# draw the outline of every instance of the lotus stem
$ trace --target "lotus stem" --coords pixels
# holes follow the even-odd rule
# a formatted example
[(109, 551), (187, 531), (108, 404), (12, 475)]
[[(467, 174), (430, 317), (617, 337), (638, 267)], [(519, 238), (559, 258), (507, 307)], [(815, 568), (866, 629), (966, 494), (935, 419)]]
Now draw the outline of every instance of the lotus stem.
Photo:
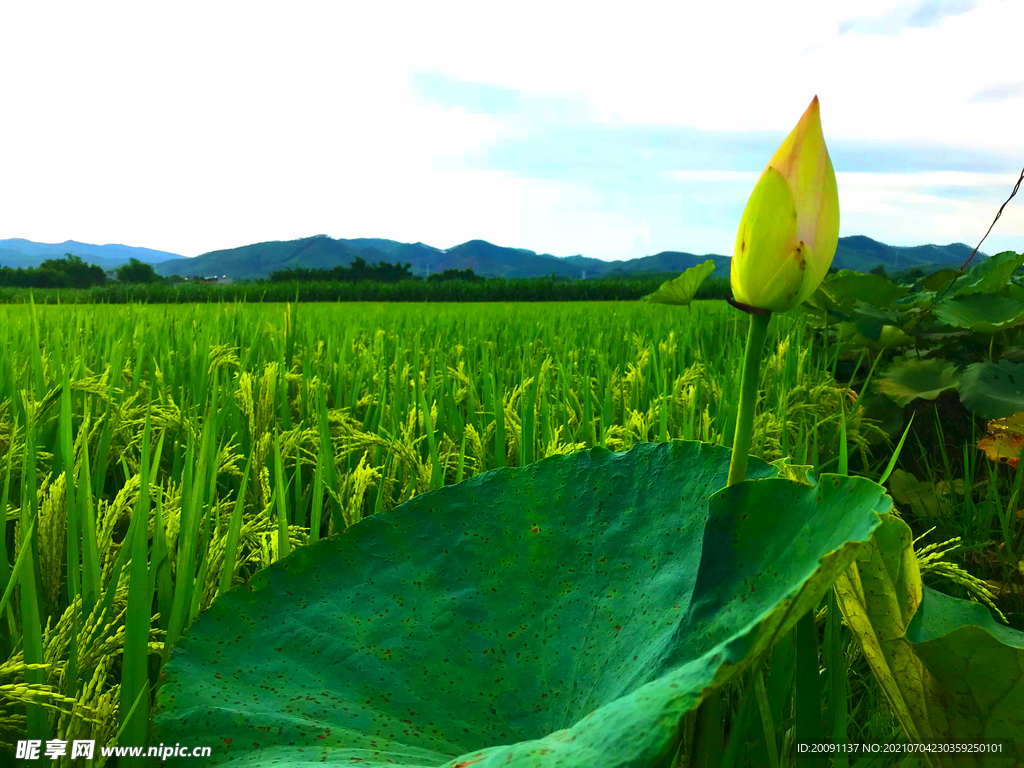
[(759, 378), (760, 359), (766, 336), (771, 313), (750, 313), (750, 322), (741, 378), (739, 406), (727, 484), (731, 486), (744, 480), (750, 451)]

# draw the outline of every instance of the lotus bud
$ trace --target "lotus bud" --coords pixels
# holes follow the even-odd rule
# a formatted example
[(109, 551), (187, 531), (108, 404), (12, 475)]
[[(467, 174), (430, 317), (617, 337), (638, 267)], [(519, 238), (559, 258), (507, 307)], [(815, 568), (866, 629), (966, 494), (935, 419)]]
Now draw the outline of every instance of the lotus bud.
[(837, 183), (822, 133), (818, 99), (816, 95), (798, 123), (776, 152), (762, 173), (742, 215), (731, 265), (731, 285), (735, 303), (746, 309), (784, 313), (809, 298), (818, 288), (831, 266), (838, 242), (839, 210)]

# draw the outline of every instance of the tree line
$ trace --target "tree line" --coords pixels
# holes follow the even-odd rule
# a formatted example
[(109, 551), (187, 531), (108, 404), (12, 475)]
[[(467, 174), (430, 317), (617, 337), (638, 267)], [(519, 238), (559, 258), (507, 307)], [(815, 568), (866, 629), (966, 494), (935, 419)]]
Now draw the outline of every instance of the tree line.
[[(411, 263), (399, 264), (379, 262), (375, 265), (368, 265), (363, 258), (356, 256), (349, 267), (339, 265), (329, 269), (296, 267), (273, 271), (268, 280), (275, 283), (292, 282), (319, 282), (323, 283), (338, 282), (344, 283), (361, 282), (396, 283), (407, 281), (419, 281), (425, 279), (412, 274)], [(442, 282), (454, 280), (461, 280), (469, 282), (482, 282), (486, 278), (475, 274), (471, 267), (463, 270), (447, 269), (440, 273), (435, 273), (426, 277), (427, 282)]]
[[(81, 257), (68, 253), (64, 257), (44, 260), (38, 267), (16, 268), (0, 266), (0, 287), (23, 288), (73, 288), (88, 289), (113, 283), (130, 284), (174, 284), (184, 282), (186, 278), (176, 275), (161, 277), (151, 265), (134, 258), (114, 270), (106, 271), (100, 266), (85, 262)], [(418, 282), (425, 279), (411, 273), (411, 263), (395, 264), (381, 262), (371, 266), (361, 257), (356, 257), (350, 266), (337, 266), (331, 269), (292, 268), (274, 271), (269, 277), (269, 283), (398, 283), (407, 281)], [(480, 283), (486, 280), (468, 267), (467, 269), (449, 269), (426, 276), (425, 281), (430, 283), (454, 281)]]
[(102, 286), (112, 281), (123, 283), (158, 283), (164, 280), (155, 271), (153, 266), (133, 258), (129, 262), (108, 273), (100, 266), (84, 262), (79, 256), (68, 253), (63, 257), (44, 260), (38, 267), (16, 268), (0, 266), (0, 286), (24, 288), (76, 288), (85, 289)]
[[(543, 278), (485, 278), (470, 269), (449, 269), (423, 277), (412, 275), (410, 263), (368, 265), (363, 258), (357, 256), (349, 267), (337, 266), (331, 269), (292, 268), (273, 271), (267, 280), (239, 281), (234, 287), (206, 285), (190, 282), (178, 275), (160, 277), (151, 265), (133, 258), (127, 263), (109, 272), (70, 253), (61, 258), (47, 259), (37, 267), (23, 268), (0, 267), (0, 288), (65, 289), (82, 289), (82, 300), (109, 301), (174, 301), (243, 300), (282, 300), (299, 295), (302, 301), (444, 301), (631, 300), (650, 293), (663, 281), (675, 275), (611, 276), (588, 280), (574, 280), (568, 277), (551, 275)], [(698, 294), (699, 298), (725, 298), (728, 281), (710, 280)], [(884, 268), (878, 267), (871, 272), (884, 275)], [(0, 302), (12, 300), (13, 296), (5, 296)]]

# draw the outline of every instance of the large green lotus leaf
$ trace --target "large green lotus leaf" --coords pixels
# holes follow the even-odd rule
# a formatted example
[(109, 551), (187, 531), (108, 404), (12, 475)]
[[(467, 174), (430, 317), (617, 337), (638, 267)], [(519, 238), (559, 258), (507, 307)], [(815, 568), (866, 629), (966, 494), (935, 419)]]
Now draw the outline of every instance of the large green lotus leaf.
[(858, 301), (857, 305), (848, 315), (848, 319), (855, 325), (857, 332), (872, 341), (878, 342), (884, 327), (897, 325), (899, 320), (895, 311), (877, 309), (863, 302)]
[(819, 328), (837, 323), (846, 318), (846, 310), (835, 302), (819, 287), (809, 298), (792, 310), (792, 311), (810, 316), (813, 326)]
[(688, 269), (678, 277), (664, 283), (653, 293), (645, 297), (645, 301), (677, 305), (690, 305), (697, 291), (709, 275), (714, 272), (715, 264), (713, 260), (709, 260)]
[(804, 302), (795, 308), (798, 311), (808, 312), (814, 310), (811, 314), (815, 314), (821, 312), (835, 312), (840, 306), (824, 290), (820, 285), (813, 294)]
[(1012, 328), (1024, 323), (1024, 305), (1012, 299), (998, 295), (986, 295), (980, 293), (944, 299), (935, 305), (934, 316), (945, 324), (954, 328), (964, 328), (975, 332), (993, 334), (1005, 329)]
[(923, 280), (922, 285), (923, 290), (931, 292), (936, 292), (940, 291), (948, 285), (957, 274), (959, 270), (953, 269), (943, 269), (929, 275)]
[(1007, 417), (1024, 411), (1024, 364), (1004, 359), (996, 363), (985, 361), (968, 365), (962, 375), (959, 389), (961, 402), (968, 409), (983, 419), (998, 419)]
[(1024, 303), (1024, 286), (1023, 286), (1017, 282), (1009, 282), (1000, 293), (1001, 296), (1015, 301)]
[(905, 296), (893, 302), (892, 307), (904, 313), (915, 308), (929, 305), (935, 299), (936, 293), (932, 291), (922, 290), (916, 291), (912, 291)]
[(910, 287), (897, 285), (887, 278), (879, 275), (862, 273), (844, 269), (826, 278), (820, 288), (834, 301), (839, 304), (852, 306), (859, 301), (877, 308), (888, 307), (895, 301), (907, 295), (910, 291)]
[(547, 459), (524, 468), (494, 470), (454, 486), (416, 496), (393, 511), (374, 515), (315, 545), (302, 548), (215, 601), (174, 648), (159, 695), (156, 738), (164, 743), (207, 744), (214, 749), (205, 766), (340, 766), (654, 768), (673, 759), (682, 717), (766, 650), (821, 598), (892, 508), (883, 488), (865, 479), (824, 474), (815, 486), (778, 478), (776, 469), (751, 457), (747, 481), (725, 488), (731, 451), (704, 443), (674, 441), (613, 453), (600, 448)]
[(962, 296), (978, 294), (989, 295), (1000, 293), (1007, 284), (1015, 271), (1024, 264), (1024, 253), (1018, 254), (1011, 251), (1004, 251), (981, 261), (974, 265), (953, 287), (956, 296)]
[(956, 388), (959, 383), (955, 365), (942, 359), (896, 358), (883, 375), (878, 378), (876, 388), (902, 408), (917, 398), (934, 400), (944, 391)]
[(1024, 633), (996, 624), (986, 608), (933, 591), (922, 586), (911, 529), (901, 519), (888, 515), (869, 546), (860, 549), (855, 564), (835, 582), (838, 604), (908, 739), (917, 743), (972, 744), (1002, 742), (1002, 754), (919, 752), (925, 765), (944, 768), (1020, 766), (1024, 758)]

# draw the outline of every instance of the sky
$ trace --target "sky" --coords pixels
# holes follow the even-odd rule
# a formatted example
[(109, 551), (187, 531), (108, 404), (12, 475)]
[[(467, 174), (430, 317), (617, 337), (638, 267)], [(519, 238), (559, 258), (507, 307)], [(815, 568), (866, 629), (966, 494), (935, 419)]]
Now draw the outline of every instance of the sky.
[[(731, 255), (744, 206), (762, 170), (816, 94), (839, 191), (842, 236), (863, 235), (894, 245), (978, 243), (1024, 170), (1024, 71), (1019, 62), (1024, 0), (693, 2), (608, 4), (557, 2), (478, 3), (208, 2), (199, 3), (3, 3), (0, 9), (0, 237), (50, 242), (122, 243), (190, 256), (256, 242), (326, 234), (338, 238), (377, 237), (448, 248), (473, 238), (554, 255), (628, 259), (667, 250)], [(981, 251), (1024, 250), (1024, 191), (1010, 201)]]

